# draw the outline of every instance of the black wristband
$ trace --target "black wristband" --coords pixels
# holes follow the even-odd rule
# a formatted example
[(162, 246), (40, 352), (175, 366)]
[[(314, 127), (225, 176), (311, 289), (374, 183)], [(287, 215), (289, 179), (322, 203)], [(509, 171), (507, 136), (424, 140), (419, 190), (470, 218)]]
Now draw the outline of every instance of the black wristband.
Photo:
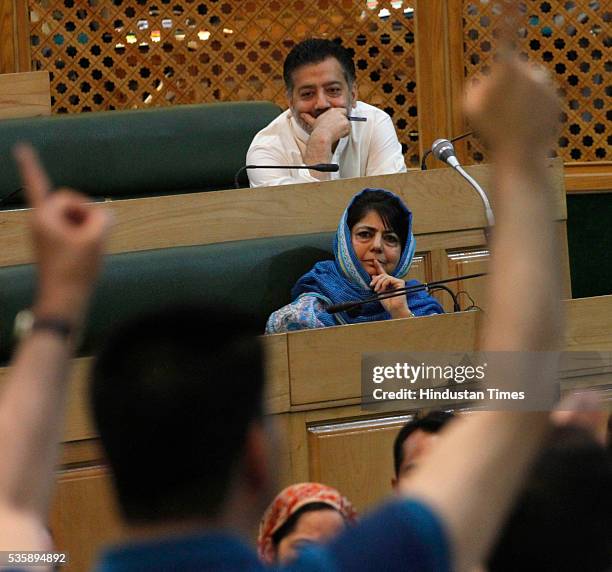
[(43, 318), (41, 319), (35, 319), (32, 325), (32, 331), (42, 330), (46, 330), (54, 332), (65, 338), (70, 338), (73, 332), (73, 327), (67, 320), (59, 318)]
[(36, 318), (31, 310), (23, 310), (16, 315), (15, 322), (15, 335), (18, 339), (22, 339), (33, 331), (49, 331), (57, 334), (65, 340), (69, 340), (74, 335), (74, 328), (70, 321), (60, 317), (50, 317)]

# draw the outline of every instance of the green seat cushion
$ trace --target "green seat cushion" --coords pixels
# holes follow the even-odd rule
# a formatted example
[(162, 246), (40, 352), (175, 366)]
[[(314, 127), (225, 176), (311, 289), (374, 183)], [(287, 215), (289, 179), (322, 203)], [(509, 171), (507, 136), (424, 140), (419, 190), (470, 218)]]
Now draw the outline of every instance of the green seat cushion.
[[(334, 258), (331, 252), (333, 233), (320, 233), (307, 235), (231, 242), (202, 246), (182, 247), (112, 255), (107, 258), (101, 279), (95, 294), (80, 353), (89, 355), (113, 326), (130, 317), (154, 308), (177, 303), (204, 301), (233, 306), (256, 315), (261, 322), (262, 334), (269, 313), (291, 301), (290, 292), (297, 279), (309, 270), (315, 262)], [(22, 265), (0, 268), (0, 359), (5, 363), (13, 349), (12, 326), (17, 312), (31, 305), (34, 292), (34, 265)], [(202, 324), (203, 333), (207, 324)]]
[(121, 198), (183, 192), (212, 190), (233, 187), (234, 175), (245, 163), (247, 150), (255, 134), (264, 127), (280, 113), (280, 108), (269, 102), (238, 102), (179, 106), (140, 110), (98, 112), (0, 121), (0, 200), (22, 186), (10, 151), (17, 142), (29, 141), (37, 148), (55, 185), (72, 187), (95, 197)]

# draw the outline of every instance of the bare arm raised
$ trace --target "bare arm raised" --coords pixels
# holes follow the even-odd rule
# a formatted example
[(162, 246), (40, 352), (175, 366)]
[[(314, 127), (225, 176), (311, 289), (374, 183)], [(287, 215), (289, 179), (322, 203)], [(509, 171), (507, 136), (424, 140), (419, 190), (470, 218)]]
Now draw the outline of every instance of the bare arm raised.
[[(45, 529), (57, 449), (63, 425), (69, 363), (72, 354), (74, 336), (67, 336), (51, 327), (35, 327), (19, 345), (11, 363), (11, 369), (0, 399), (0, 550), (47, 550)], [(105, 211), (87, 204), (83, 196), (65, 189), (50, 194), (50, 184), (33, 150), (21, 145), (15, 152), (29, 203), (33, 209), (31, 224), (33, 244), (38, 266), (38, 281), (37, 292), (32, 310), (36, 321), (61, 323), (74, 333), (81, 327), (101, 263), (104, 241), (111, 221)]]
[[(489, 297), (489, 314), (482, 345), (485, 350), (516, 351), (517, 368), (490, 369), (488, 377), (498, 385), (520, 381), (527, 385), (550, 382), (552, 374), (545, 360), (533, 360), (525, 353), (555, 349), (561, 326), (559, 291), (559, 260), (549, 201), (550, 188), (545, 169), (546, 152), (552, 146), (559, 115), (559, 107), (555, 93), (545, 75), (510, 58), (496, 68), (491, 77), (469, 92), (466, 99), (466, 110), (474, 126), (488, 142), (494, 152), (497, 223), (494, 234)], [(457, 423), (440, 441), (433, 452), (402, 486), (403, 492), (427, 501), (442, 518), (450, 534), (456, 570), (468, 570), (482, 561), (524, 477), (529, 464), (542, 440), (548, 425), (547, 413), (492, 412), (471, 414), (463, 423)], [(520, 312), (516, 306), (516, 300), (521, 300)]]

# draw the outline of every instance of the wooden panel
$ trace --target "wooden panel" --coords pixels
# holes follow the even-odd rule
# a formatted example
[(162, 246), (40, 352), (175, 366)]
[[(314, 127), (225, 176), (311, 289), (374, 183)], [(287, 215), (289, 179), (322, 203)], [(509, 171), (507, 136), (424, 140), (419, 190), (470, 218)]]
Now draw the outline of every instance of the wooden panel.
[(394, 476), (393, 463), (393, 442), (398, 431), (413, 415), (402, 415), (375, 419), (367, 419), (327, 424), (315, 424), (307, 427), (310, 465), (310, 479), (330, 485), (341, 491), (355, 506), (360, 513), (379, 503), (391, 494), (391, 480)]
[[(414, 235), (483, 228), (485, 224), (484, 212), (479, 197), (463, 179), (449, 168), (433, 171), (414, 171), (400, 174), (275, 187), (214, 192), (125, 200), (106, 203), (100, 207), (112, 210), (116, 221), (110, 240), (109, 251), (114, 253), (288, 235), (296, 235), (336, 230), (339, 217), (354, 194), (366, 187), (386, 188), (400, 195), (414, 212)], [(32, 258), (27, 225), (28, 211), (0, 211), (0, 266), (28, 263)], [(562, 163), (558, 160), (550, 163), (551, 174), (555, 187), (554, 216), (557, 221), (567, 219), (563, 184)], [(490, 188), (490, 167), (474, 166), (467, 170), (486, 188)], [(419, 243), (419, 248), (429, 248)]]
[(0, 119), (6, 119), (49, 115), (51, 111), (50, 100), (50, 87), (49, 76), (47, 72), (26, 72), (24, 73), (4, 74), (0, 75)]
[(478, 313), (464, 313), (403, 319), (367, 324), (341, 326), (309, 331), (287, 333), (290, 362), (291, 390), (291, 405), (300, 405), (359, 397), (361, 393), (360, 388), (362, 352), (422, 351), (451, 350), (460, 351), (474, 349), (477, 337)]
[[(488, 261), (490, 254), (488, 248), (482, 247), (448, 252), (448, 275), (456, 277), (484, 272), (488, 272)], [(463, 280), (450, 284), (451, 289), (458, 294), (458, 301), (461, 307), (467, 309), (472, 305), (474, 305), (486, 311), (487, 306), (486, 299), (486, 277), (482, 277), (463, 281)], [(452, 311), (452, 300), (449, 300), (450, 296), (447, 296), (445, 300), (445, 310), (449, 305)], [(459, 294), (462, 291), (467, 294)]]
[[(80, 441), (93, 438), (96, 434), (93, 428), (89, 413), (87, 390), (87, 385), (89, 370), (91, 363), (91, 358), (78, 358), (73, 360), (72, 365), (69, 382), (69, 388), (65, 429), (62, 441), (66, 442), (73, 441)], [(9, 369), (7, 366), (0, 368), (0, 389), (6, 380)]]
[[(346, 406), (336, 406), (332, 404), (323, 409), (315, 409), (293, 412), (289, 415), (289, 449), (291, 461), (293, 483), (311, 480), (320, 474), (321, 468), (317, 469), (313, 468), (312, 462), (316, 463), (318, 456), (311, 453), (311, 438), (309, 434), (310, 428), (325, 425), (332, 425), (336, 423), (349, 423), (354, 421), (373, 418), (372, 414), (364, 414), (360, 406), (356, 405)], [(387, 417), (407, 415), (406, 411), (400, 410), (396, 412), (388, 412)]]
[[(66, 424), (62, 441), (66, 442), (87, 440), (96, 437), (94, 425), (89, 413), (88, 396), (89, 370), (92, 362), (91, 358), (85, 357), (74, 359), (69, 383), (70, 387), (67, 408)], [(287, 357), (286, 340), (283, 335), (262, 337), (264, 348), (268, 361), (266, 372), (268, 376), (268, 386), (266, 398), (266, 410), (270, 413), (277, 413), (289, 410), (288, 362)], [(0, 371), (0, 388), (5, 382), (9, 368), (4, 366)]]
[(62, 445), (58, 467), (64, 470), (91, 467), (105, 464), (105, 457), (100, 440), (95, 438), (85, 440), (65, 442)]
[(423, 235), (418, 236), (417, 244), (419, 251), (429, 251), (445, 249), (475, 247), (485, 244), (486, 240), (485, 235), (483, 230), (470, 230), (468, 231), (461, 231)]
[(566, 311), (566, 345), (569, 350), (582, 351), (612, 351), (612, 295), (578, 299), (565, 302), (564, 306)]
[(565, 165), (565, 185), (568, 193), (612, 192), (612, 162), (592, 162), (590, 163), (569, 163)]
[(408, 273), (405, 278), (407, 280), (415, 279), (421, 282), (427, 282), (431, 280), (432, 273), (431, 272), (431, 265), (429, 253), (424, 253), (422, 254), (415, 254)]
[(295, 482), (293, 472), (290, 441), (291, 429), (290, 414), (286, 413), (270, 416), (270, 417), (276, 441), (276, 445), (273, 451), (275, 466), (275, 475), (277, 482), (277, 486), (281, 489)]
[[(451, 102), (447, 85), (447, 47), (446, 43), (447, 21), (446, 2), (442, 0), (420, 0), (416, 2), (415, 15), (416, 22), (415, 29), (417, 40), (416, 44), (417, 70), (419, 85), (417, 95), (419, 114), (419, 145), (421, 157), (430, 148), (433, 141), (438, 138), (446, 138), (450, 136), (451, 123), (450, 118), (450, 106)], [(442, 167), (442, 163), (431, 161), (431, 168)], [(437, 42), (431, 41), (435, 37)]]
[(266, 336), (262, 338), (262, 342), (264, 349), (266, 360), (266, 394), (265, 399), (267, 413), (277, 413), (288, 411), (290, 406), (289, 385), (289, 376), (287, 346), (286, 336), (278, 335), (273, 336)]
[(15, 33), (16, 63), (15, 72), (28, 72), (32, 70), (30, 35), (30, 17), (28, 5), (28, 0), (13, 0), (15, 8)]
[[(446, 0), (447, 10), (447, 48), (448, 52), (447, 83), (448, 96), (450, 103), (450, 128), (447, 138), (455, 137), (468, 132), (471, 130), (464, 118), (463, 111), (464, 83), (464, 43), (463, 20), (463, 0)], [(467, 145), (468, 138), (454, 143), (457, 156), (462, 164), (470, 164)]]
[(51, 511), (50, 527), (57, 550), (69, 552), (70, 562), (62, 571), (69, 572), (80, 572), (91, 570), (97, 553), (103, 545), (119, 538), (121, 527), (110, 477), (108, 471), (102, 467), (64, 471), (58, 475), (56, 492)]
[(14, 24), (15, 13), (13, 0), (2, 0), (0, 3), (0, 37), (2, 40), (0, 43), (0, 74), (17, 72), (15, 63)]

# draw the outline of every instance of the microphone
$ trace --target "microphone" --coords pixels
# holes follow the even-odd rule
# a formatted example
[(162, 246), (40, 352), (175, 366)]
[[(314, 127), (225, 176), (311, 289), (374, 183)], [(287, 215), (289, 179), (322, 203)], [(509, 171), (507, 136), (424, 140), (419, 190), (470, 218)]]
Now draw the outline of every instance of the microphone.
[(486, 193), (474, 178), (469, 175), (462, 167), (456, 156), (454, 147), (450, 141), (446, 139), (437, 139), (432, 145), (431, 151), (435, 158), (448, 164), (464, 178), (476, 191), (479, 195), (483, 203), (485, 210), (485, 214), (488, 226), (493, 227), (495, 223), (495, 219), (488, 197)]
[(431, 291), (437, 289), (443, 289), (450, 293), (453, 299), (454, 311), (458, 311), (459, 307), (456, 296), (452, 294), (450, 290), (442, 285), (450, 282), (475, 278), (486, 276), (488, 273), (475, 273), (477, 274), (464, 275), (432, 282), (424, 283), (379, 293), (369, 298), (362, 300), (349, 301), (344, 303), (334, 304), (329, 305), (325, 310), (328, 314), (333, 314), (346, 311), (364, 304), (398, 296), (425, 290)]
[(236, 189), (240, 188), (239, 178), (243, 171), (250, 169), (308, 169), (323, 172), (335, 172), (339, 171), (339, 165), (330, 163), (319, 163), (312, 165), (246, 165), (240, 168), (236, 173), (234, 179), (235, 187)]
[(456, 155), (454, 147), (450, 141), (445, 139), (436, 139), (432, 145), (431, 151), (435, 158), (444, 162), (455, 168), (460, 165)]
[[(450, 143), (461, 140), (474, 134), (474, 131), (470, 131), (450, 139)], [(430, 149), (424, 153), (421, 163), (421, 170), (427, 170), (426, 161), (430, 154), (432, 154), (432, 150)]]

